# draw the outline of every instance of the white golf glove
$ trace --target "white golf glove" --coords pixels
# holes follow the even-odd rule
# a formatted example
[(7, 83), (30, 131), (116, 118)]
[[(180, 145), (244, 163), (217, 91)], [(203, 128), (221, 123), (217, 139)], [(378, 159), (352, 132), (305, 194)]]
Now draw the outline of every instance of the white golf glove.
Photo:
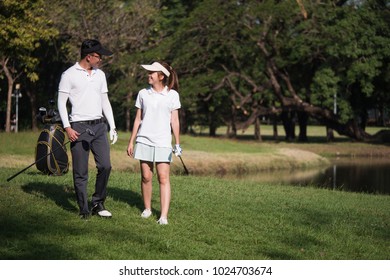
[(116, 143), (118, 138), (118, 133), (117, 135), (116, 129), (111, 129), (109, 133), (110, 133), (111, 146), (112, 145)]
[(181, 144), (176, 144), (174, 147), (173, 151), (176, 156), (179, 157), (182, 155), (182, 149), (180, 145)]

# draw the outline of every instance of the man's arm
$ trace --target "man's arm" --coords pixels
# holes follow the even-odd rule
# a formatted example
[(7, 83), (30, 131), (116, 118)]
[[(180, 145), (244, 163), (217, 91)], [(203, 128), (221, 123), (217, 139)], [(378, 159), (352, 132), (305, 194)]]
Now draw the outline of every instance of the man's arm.
[(115, 130), (116, 128), (114, 119), (113, 112), (110, 102), (108, 98), (108, 94), (106, 93), (104, 94), (102, 94), (102, 107), (103, 113), (110, 127), (110, 130)]
[(67, 108), (66, 106), (68, 98), (68, 94), (64, 92), (59, 92), (58, 95), (58, 100), (57, 105), (59, 112), (63, 125), (64, 128), (70, 127), (70, 124), (68, 116)]
[(70, 124), (66, 105), (67, 103), (68, 98), (68, 94), (64, 92), (59, 92), (58, 95), (58, 100), (57, 105), (59, 112), (63, 125), (64, 128), (67, 134), (69, 140), (73, 142), (77, 140), (80, 133), (79, 133), (71, 128)]

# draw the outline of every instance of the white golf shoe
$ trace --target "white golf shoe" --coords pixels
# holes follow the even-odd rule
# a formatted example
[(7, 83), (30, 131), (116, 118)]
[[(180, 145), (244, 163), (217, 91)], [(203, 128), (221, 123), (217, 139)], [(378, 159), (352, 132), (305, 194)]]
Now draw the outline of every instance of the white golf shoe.
[(104, 205), (100, 203), (98, 203), (92, 207), (92, 215), (96, 215), (100, 217), (107, 218), (111, 218), (112, 216), (111, 212), (105, 209)]
[(144, 218), (148, 218), (152, 215), (152, 211), (150, 209), (146, 209), (142, 212), (141, 217)]
[(163, 225), (167, 225), (168, 223), (168, 222), (167, 218), (163, 217), (159, 217), (161, 218), (157, 221), (158, 224)]

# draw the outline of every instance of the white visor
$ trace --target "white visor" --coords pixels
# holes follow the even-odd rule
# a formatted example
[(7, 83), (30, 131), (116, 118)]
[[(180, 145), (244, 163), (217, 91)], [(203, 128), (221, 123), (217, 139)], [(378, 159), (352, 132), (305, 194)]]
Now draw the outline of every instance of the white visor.
[(170, 72), (163, 66), (160, 63), (156, 62), (152, 63), (154, 64), (148, 65), (141, 65), (142, 67), (148, 71), (153, 71), (151, 72), (159, 71), (163, 72), (168, 78), (170, 76)]

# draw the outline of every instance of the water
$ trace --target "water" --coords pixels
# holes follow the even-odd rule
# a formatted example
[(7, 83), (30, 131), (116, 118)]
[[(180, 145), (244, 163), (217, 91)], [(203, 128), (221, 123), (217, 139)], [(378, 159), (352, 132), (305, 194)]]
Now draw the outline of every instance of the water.
[(330, 166), (324, 167), (319, 169), (284, 171), (267, 171), (254, 175), (244, 175), (240, 179), (266, 183), (275, 183), (302, 186), (313, 186), (323, 188), (354, 192), (360, 192), (376, 194), (390, 195), (390, 159), (360, 158), (358, 159), (341, 159), (333, 160)]

